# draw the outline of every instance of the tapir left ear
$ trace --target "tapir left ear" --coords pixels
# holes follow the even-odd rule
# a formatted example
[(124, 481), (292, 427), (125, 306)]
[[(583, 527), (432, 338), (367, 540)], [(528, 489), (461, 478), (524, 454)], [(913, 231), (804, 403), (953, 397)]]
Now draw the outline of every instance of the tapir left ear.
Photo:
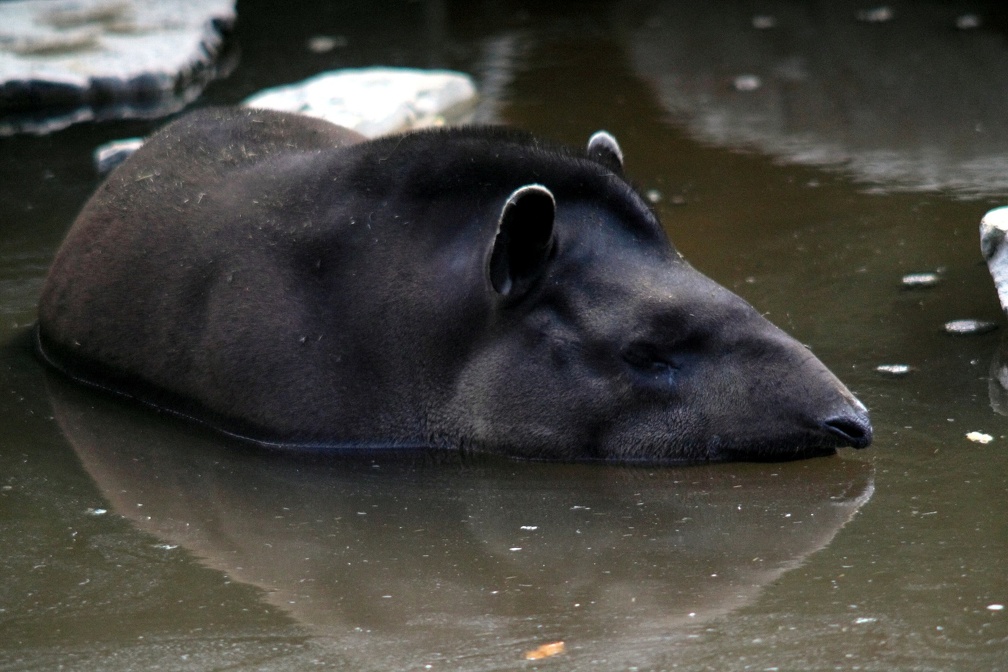
[(520, 298), (529, 290), (545, 269), (554, 245), (554, 229), (555, 201), (551, 192), (542, 185), (532, 184), (521, 187), (511, 194), (501, 211), (497, 232), (488, 261), (488, 273), (490, 282), (494, 290), (503, 297), (514, 299)]
[(623, 171), (623, 153), (617, 141), (613, 135), (603, 130), (599, 130), (588, 139), (587, 152), (588, 157), (605, 166), (614, 172), (621, 175)]

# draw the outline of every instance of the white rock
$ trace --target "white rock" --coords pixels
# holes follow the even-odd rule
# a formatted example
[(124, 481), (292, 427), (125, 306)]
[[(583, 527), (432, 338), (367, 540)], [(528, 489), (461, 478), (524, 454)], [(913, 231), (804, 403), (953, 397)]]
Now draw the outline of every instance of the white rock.
[(357, 131), (369, 137), (417, 128), (462, 122), (474, 108), (477, 98), (476, 87), (471, 78), (459, 72), (387, 68), (368, 68), (327, 72), (295, 84), (264, 90), (245, 100), (245, 106), (300, 113), (320, 118)]
[(1008, 247), (1005, 243), (1005, 238), (1008, 231), (1008, 207), (1000, 207), (987, 212), (980, 224), (981, 251), (987, 264), (994, 281), (1002, 308), (1008, 313)]
[(139, 116), (152, 117), (174, 112), (196, 97), (214, 73), (213, 64), (236, 17), (234, 0), (160, 0), (151, 3), (140, 0), (12, 0), (0, 6), (0, 135), (26, 131), (47, 132), (83, 120)]

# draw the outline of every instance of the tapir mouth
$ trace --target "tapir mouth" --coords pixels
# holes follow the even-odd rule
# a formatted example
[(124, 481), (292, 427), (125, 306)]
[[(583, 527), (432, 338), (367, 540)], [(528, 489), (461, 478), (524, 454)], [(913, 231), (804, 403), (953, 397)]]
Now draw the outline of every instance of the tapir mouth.
[(866, 411), (857, 409), (854, 413), (840, 414), (822, 421), (820, 428), (829, 435), (833, 436), (843, 446), (849, 446), (859, 450), (868, 447), (873, 439), (873, 430)]
[(836, 454), (838, 447), (834, 442), (829, 441), (815, 442), (799, 439), (783, 439), (785, 440), (757, 444), (737, 445), (713, 445), (708, 448), (708, 459), (712, 462), (784, 462), (802, 460), (811, 458), (831, 456)]
[(716, 435), (708, 443), (708, 458), (712, 461), (753, 461), (764, 462), (787, 461), (834, 455), (839, 448), (846, 447), (861, 449), (868, 447), (873, 439), (873, 430), (866, 409), (860, 405), (815, 422), (810, 422), (807, 431), (797, 431), (787, 436), (782, 436), (776, 439), (765, 439), (752, 443), (740, 441), (734, 443)]

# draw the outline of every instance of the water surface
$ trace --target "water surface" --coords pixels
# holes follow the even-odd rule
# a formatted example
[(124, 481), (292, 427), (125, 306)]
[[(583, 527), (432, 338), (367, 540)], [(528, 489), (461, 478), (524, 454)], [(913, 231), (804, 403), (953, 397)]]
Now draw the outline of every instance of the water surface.
[[(891, 22), (858, 22), (856, 4), (726, 3), (713, 15), (670, 3), (581, 3), (549, 9), (513, 4), (394, 3), (378, 13), (369, 5), (309, 6), (287, 12), (244, 1), (239, 7), (239, 65), (230, 77), (211, 86), (200, 103), (232, 103), (257, 90), (337, 67), (377, 64), (452, 67), (472, 72), (487, 94), (479, 115), (578, 145), (602, 127), (620, 138), (631, 179), (660, 198), (657, 206), (675, 243), (695, 266), (740, 294), (814, 350), (872, 410), (877, 440), (868, 451), (796, 463), (643, 470), (459, 460), (336, 461), (250, 451), (47, 377), (26, 347), (44, 270), (77, 210), (98, 183), (89, 154), (101, 141), (151, 132), (152, 122), (116, 122), (0, 139), (0, 377), (0, 571), (0, 669), (298, 669), (320, 666), (364, 669), (511, 669), (551, 665), (569, 669), (1005, 669), (1008, 641), (1008, 587), (1003, 561), (1008, 553), (1008, 420), (992, 409), (991, 365), (999, 362), (1005, 323), (979, 252), (977, 225), (985, 210), (1008, 200), (1004, 105), (1008, 100), (1005, 17), (997, 4), (894, 4)], [(941, 325), (959, 317), (993, 320), (1002, 328), (977, 337), (949, 337)], [(941, 282), (930, 290), (902, 290), (904, 273), (940, 270)], [(524, 662), (523, 652), (562, 639), (567, 650), (548, 662)], [(315, 34), (345, 35), (347, 46), (316, 55), (305, 44)], [(958, 30), (954, 19), (971, 11), (983, 20), (977, 30)], [(884, 377), (874, 367), (897, 363), (912, 367), (905, 377)], [(904, 105), (885, 106), (878, 89), (903, 90)], [(758, 75), (760, 89), (738, 90), (739, 75)], [(754, 15), (777, 17), (773, 30), (753, 28)], [(988, 445), (968, 441), (971, 430), (994, 436)]]

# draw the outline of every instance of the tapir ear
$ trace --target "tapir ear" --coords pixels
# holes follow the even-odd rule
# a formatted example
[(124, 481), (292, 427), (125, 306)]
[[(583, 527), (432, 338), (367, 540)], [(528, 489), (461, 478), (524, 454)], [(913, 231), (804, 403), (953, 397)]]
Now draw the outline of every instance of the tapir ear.
[(623, 174), (623, 153), (614, 136), (603, 130), (599, 130), (588, 139), (587, 152), (588, 157), (605, 166), (617, 174)]
[(503, 207), (488, 263), (489, 280), (494, 290), (503, 297), (514, 299), (522, 296), (528, 291), (545, 268), (553, 248), (555, 203), (552, 193), (543, 185), (533, 184), (521, 187), (512, 193)]

